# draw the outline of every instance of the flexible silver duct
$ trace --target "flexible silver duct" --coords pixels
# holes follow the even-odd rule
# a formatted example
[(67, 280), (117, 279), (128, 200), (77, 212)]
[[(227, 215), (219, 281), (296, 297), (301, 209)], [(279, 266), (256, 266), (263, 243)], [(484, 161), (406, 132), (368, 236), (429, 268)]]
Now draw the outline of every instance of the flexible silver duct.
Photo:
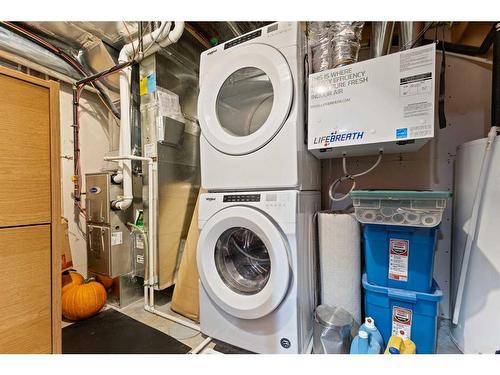
[(331, 44), (333, 36), (332, 33), (332, 22), (327, 21), (323, 22), (307, 22), (308, 32), (308, 38), (312, 56), (312, 72), (318, 72), (332, 68), (332, 63)]
[(364, 22), (334, 22), (332, 26), (333, 38), (332, 42), (333, 46), (333, 55), (332, 59), (333, 67), (337, 67), (350, 64), (357, 61), (360, 47), (361, 37)]
[(317, 72), (352, 63), (357, 61), (360, 45), (362, 29), (365, 22), (340, 22), (324, 21), (322, 22), (308, 22), (308, 38), (312, 56), (312, 68), (313, 72)]

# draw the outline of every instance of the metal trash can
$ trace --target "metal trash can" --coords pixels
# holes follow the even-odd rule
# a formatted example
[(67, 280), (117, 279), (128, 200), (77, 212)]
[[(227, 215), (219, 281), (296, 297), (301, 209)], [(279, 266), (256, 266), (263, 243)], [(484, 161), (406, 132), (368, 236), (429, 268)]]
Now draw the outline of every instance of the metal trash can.
[(334, 307), (327, 305), (321, 305), (316, 308), (314, 316), (313, 349), (313, 354), (348, 354), (350, 350), (351, 341), (358, 329), (358, 325), (347, 311), (339, 307)]

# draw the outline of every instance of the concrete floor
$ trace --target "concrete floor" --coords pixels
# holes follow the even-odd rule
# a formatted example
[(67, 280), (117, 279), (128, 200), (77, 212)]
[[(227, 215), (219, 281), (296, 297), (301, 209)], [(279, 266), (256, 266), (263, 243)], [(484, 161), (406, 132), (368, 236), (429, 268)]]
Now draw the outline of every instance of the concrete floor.
[[(147, 325), (163, 332), (185, 344), (193, 348), (201, 344), (206, 337), (194, 330), (177, 323), (144, 310), (144, 301), (140, 300), (122, 309), (116, 309), (121, 312)], [(155, 293), (155, 308), (160, 311), (177, 317), (193, 324), (194, 322), (174, 312), (170, 309), (171, 301), (171, 293), (170, 289), (165, 291)], [(207, 348), (212, 349), (216, 344), (212, 342), (207, 345)]]
[(447, 319), (439, 319), (438, 324), (438, 337), (437, 350), (437, 354), (462, 354), (455, 344), (452, 341), (450, 337), (450, 327), (451, 321)]
[[(132, 318), (139, 321), (168, 335), (193, 348), (201, 344), (206, 337), (199, 332), (177, 323), (151, 313), (144, 310), (144, 302), (142, 299), (122, 309), (117, 308), (110, 305), (106, 305), (105, 309), (111, 308), (115, 309)], [(462, 354), (450, 339), (450, 321), (446, 319), (439, 319), (438, 324), (438, 335), (437, 354)], [(173, 315), (188, 322), (193, 323), (192, 321), (170, 310), (172, 290), (167, 290), (155, 293), (155, 308), (159, 311)], [(223, 354), (213, 350), (216, 344), (212, 340), (201, 353), (204, 354)], [(62, 321), (62, 327), (68, 326), (72, 322)]]

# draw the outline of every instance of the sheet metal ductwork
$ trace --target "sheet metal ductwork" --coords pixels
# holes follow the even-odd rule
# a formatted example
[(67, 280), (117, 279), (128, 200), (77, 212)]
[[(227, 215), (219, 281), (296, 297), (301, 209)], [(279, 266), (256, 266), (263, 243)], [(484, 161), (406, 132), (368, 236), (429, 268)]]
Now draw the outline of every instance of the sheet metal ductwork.
[(357, 61), (360, 47), (361, 36), (364, 22), (352, 22), (348, 21), (336, 22), (327, 21), (323, 22), (308, 22), (308, 35), (312, 58), (312, 68), (313, 72), (317, 72), (341, 66), (350, 64)]
[(390, 53), (393, 32), (394, 30), (395, 22), (389, 22), (384, 21), (380, 22), (372, 22), (371, 25), (371, 42), (370, 40), (371, 48), (371, 57), (373, 58), (382, 56)]
[(51, 52), (37, 44), (21, 36), (10, 30), (0, 26), (0, 49), (13, 55), (21, 57), (27, 60), (44, 63), (43, 64), (46, 68), (74, 79), (79, 79), (82, 77), (80, 73), (75, 70), (72, 66)]
[[(27, 22), (26, 25), (35, 31), (53, 39), (56, 42), (65, 44), (67, 48), (72, 49), (67, 53), (72, 53), (87, 69), (91, 73), (97, 73), (110, 68), (116, 64), (118, 53), (111, 48), (105, 46), (102, 40), (93, 33), (82, 28), (78, 22)], [(110, 75), (100, 80), (111, 92), (109, 93), (113, 100), (119, 99), (114, 93), (119, 91), (119, 82), (118, 75)], [(115, 28), (120, 28), (121, 22), (111, 22)]]
[[(399, 33), (400, 49), (403, 50), (409, 49), (413, 47), (419, 46), (420, 44), (416, 39), (423, 29), (425, 23), (421, 22), (400, 22), (400, 29)], [(413, 42), (415, 44), (412, 46)]]

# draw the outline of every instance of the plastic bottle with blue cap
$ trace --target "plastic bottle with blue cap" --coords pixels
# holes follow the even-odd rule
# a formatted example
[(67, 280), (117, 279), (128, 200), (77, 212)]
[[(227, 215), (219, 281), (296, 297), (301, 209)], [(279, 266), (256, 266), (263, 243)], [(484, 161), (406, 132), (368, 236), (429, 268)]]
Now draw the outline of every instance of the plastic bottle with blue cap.
[(363, 330), (360, 330), (357, 335), (354, 339), (351, 345), (350, 354), (379, 354), (382, 352), (382, 348), (379, 343), (374, 336)]

